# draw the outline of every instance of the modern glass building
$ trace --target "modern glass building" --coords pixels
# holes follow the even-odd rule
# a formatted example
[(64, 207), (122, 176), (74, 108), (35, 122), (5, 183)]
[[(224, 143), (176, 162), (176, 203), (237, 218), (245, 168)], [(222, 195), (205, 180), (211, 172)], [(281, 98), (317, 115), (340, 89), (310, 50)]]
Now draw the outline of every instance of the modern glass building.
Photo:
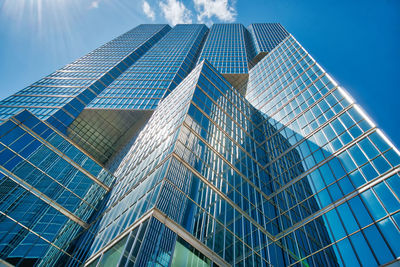
[(363, 266), (396, 265), (400, 259), (400, 153), (368, 117), (353, 99), (279, 23), (258, 23), (245, 27), (240, 24), (214, 24), (210, 29), (203, 25), (140, 25), (72, 63), (0, 102), (0, 264), (8, 266), (313, 266)]

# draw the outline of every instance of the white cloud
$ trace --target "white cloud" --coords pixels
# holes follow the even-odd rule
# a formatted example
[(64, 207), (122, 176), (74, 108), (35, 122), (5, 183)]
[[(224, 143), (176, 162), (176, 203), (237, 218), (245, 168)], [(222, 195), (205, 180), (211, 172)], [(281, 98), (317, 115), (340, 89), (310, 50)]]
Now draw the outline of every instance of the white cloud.
[(89, 7), (90, 9), (94, 9), (99, 8), (99, 1), (97, 0), (93, 1), (92, 1)]
[(228, 0), (193, 0), (195, 8), (198, 13), (197, 18), (198, 22), (205, 23), (205, 22), (212, 23), (211, 18), (214, 16), (220, 20), (224, 22), (232, 22), (236, 20), (237, 12), (232, 1), (230, 4)]
[(153, 10), (150, 6), (148, 2), (147, 1), (143, 1), (143, 3), (142, 7), (143, 11), (147, 17), (154, 21), (155, 17), (155, 14)]
[(192, 14), (190, 10), (186, 8), (184, 4), (178, 0), (166, 0), (166, 2), (161, 1), (159, 4), (160, 8), (163, 13), (165, 18), (171, 25), (182, 24), (187, 24), (192, 23), (192, 19), (191, 18)]

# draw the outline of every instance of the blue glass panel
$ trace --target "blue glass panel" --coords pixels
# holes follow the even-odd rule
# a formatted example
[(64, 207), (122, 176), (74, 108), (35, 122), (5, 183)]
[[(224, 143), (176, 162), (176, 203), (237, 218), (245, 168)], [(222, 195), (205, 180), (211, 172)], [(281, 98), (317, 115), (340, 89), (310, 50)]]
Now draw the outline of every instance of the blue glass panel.
[(371, 250), (366, 241), (365, 238), (361, 232), (358, 232), (350, 237), (351, 240), (354, 245), (355, 250), (357, 253), (359, 258), (362, 265), (363, 266), (375, 266), (378, 264), (377, 263), (371, 251)]
[(359, 228), (353, 214), (352, 213), (347, 203), (344, 203), (337, 208), (337, 210), (340, 216), (343, 221), (343, 224), (346, 229), (348, 234), (350, 234), (359, 229)]
[(335, 239), (335, 240), (339, 240), (346, 235), (343, 226), (335, 209), (333, 209), (325, 214), (327, 220), (329, 224), (333, 235)]
[(382, 202), (387, 211), (391, 213), (397, 211), (400, 207), (400, 203), (396, 197), (394, 196), (385, 183), (381, 183), (373, 187), (378, 197)]
[(394, 224), (390, 218), (387, 218), (377, 223), (384, 237), (387, 241), (390, 247), (393, 251), (394, 252), (396, 257), (399, 257), (400, 253), (400, 241), (399, 243), (400, 238), (400, 234), (399, 230)]
[(357, 212), (357, 218), (356, 218), (361, 227), (363, 227), (373, 222), (372, 221), (372, 220), (364, 205), (358, 196), (356, 196), (348, 201), (349, 204), (351, 208), (354, 212)]
[(346, 265), (353, 266), (360, 266), (360, 263), (359, 263), (352, 247), (349, 240), (347, 238), (337, 243), (337, 246)]
[(394, 258), (388, 247), (375, 225), (373, 225), (363, 230), (363, 231), (377, 258), (378, 258), (379, 264), (383, 264), (388, 262), (394, 259)]
[(368, 190), (360, 194), (361, 197), (368, 208), (368, 209), (374, 218), (376, 220), (377, 220), (385, 216), (387, 214), (386, 213), (382, 206), (379, 202), (372, 190)]

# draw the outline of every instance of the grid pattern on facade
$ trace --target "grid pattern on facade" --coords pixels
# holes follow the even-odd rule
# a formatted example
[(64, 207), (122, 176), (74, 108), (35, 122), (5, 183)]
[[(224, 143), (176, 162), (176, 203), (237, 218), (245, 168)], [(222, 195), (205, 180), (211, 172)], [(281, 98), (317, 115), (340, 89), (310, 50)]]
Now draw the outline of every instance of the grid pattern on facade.
[[(271, 250), (274, 254), (283, 255), (283, 250), (294, 261), (298, 260), (284, 244), (271, 242), (272, 237), (266, 229), (266, 225), (276, 213), (272, 203), (266, 195), (272, 192), (266, 181), (271, 180), (263, 167), (266, 159), (266, 149), (263, 143), (266, 124), (264, 117), (244, 100), (236, 90), (231, 88), (218, 73), (206, 64), (202, 67), (195, 91), (191, 86), (179, 86), (173, 94), (156, 110), (165, 116), (170, 102), (190, 100), (189, 105), (180, 105), (185, 113), (184, 121), (180, 120), (178, 136), (171, 139), (175, 142), (168, 166), (162, 172), (154, 171), (154, 176), (147, 176), (142, 185), (159, 181), (165, 176), (164, 181), (159, 182), (159, 189), (153, 194), (158, 194), (155, 207), (182, 226), (187, 231), (229, 264), (240, 264), (257, 265), (277, 260), (268, 256)], [(142, 137), (148, 136), (150, 142), (140, 149), (143, 140), (134, 145), (131, 151), (137, 154), (126, 157), (126, 163), (142, 161), (148, 163), (146, 157), (141, 157), (137, 155), (150, 152), (154, 155), (166, 150), (151, 150), (146, 147), (156, 147), (159, 132), (153, 128), (165, 127), (153, 124), (152, 119)], [(108, 241), (100, 239), (105, 238), (111, 241), (116, 234), (109, 236), (120, 220), (125, 221), (126, 212), (114, 212), (116, 217), (104, 216), (110, 220), (100, 222), (104, 231), (99, 231), (93, 246)], [(326, 229), (322, 223), (313, 230), (322, 234), (324, 238), (328, 238)], [(140, 174), (152, 171), (148, 164), (142, 172), (140, 165), (134, 164)], [(125, 190), (109, 200), (116, 199), (121, 195), (125, 196)], [(336, 259), (331, 251), (328, 262)], [(114, 187), (126, 190), (123, 183)], [(315, 246), (323, 247), (320, 241), (315, 241)], [(121, 202), (113, 209), (121, 210)], [(147, 208), (139, 211), (146, 211), (151, 205), (145, 202)], [(115, 225), (114, 228), (104, 228), (107, 225)], [(133, 194), (144, 191), (134, 189)], [(321, 259), (320, 263), (327, 263), (327, 259)], [(140, 216), (140, 212), (134, 212), (135, 216)], [(166, 155), (155, 158), (165, 159)], [(150, 166), (160, 165), (156, 163)], [(120, 181), (126, 182), (126, 178)], [(113, 214), (110, 209), (109, 214)]]
[(97, 205), (102, 201), (113, 180), (113, 176), (71, 143), (62, 135), (27, 111), (23, 111), (0, 125), (0, 132), (1, 216), (0, 250), (1, 257), (14, 264), (26, 264), (33, 263), (40, 258), (52, 259), (52, 262), (59, 257), (61, 252), (65, 254), (72, 238), (84, 227), (88, 227), (88, 219), (96, 210)]
[(203, 25), (177, 25), (160, 41), (132, 66), (128, 69), (95, 99), (90, 103), (89, 108), (109, 108), (139, 110), (150, 109), (155, 109), (159, 101), (169, 94), (186, 76), (192, 69), (196, 60), (204, 37), (208, 29)]
[(6, 119), (24, 109), (27, 109), (41, 119), (48, 119), (53, 115), (53, 119), (49, 120), (61, 130), (65, 129), (68, 125), (90, 101), (126, 69), (145, 53), (154, 43), (171, 28), (166, 25), (140, 25), (77, 60), (20, 91), (16, 94), (5, 99), (0, 102), (0, 119)]
[[(179, 130), (179, 128), (186, 113), (191, 94), (186, 91), (176, 89), (160, 104), (161, 108), (156, 110), (151, 118), (127, 152), (119, 163), (115, 173), (118, 178), (112, 190), (105, 209), (99, 215), (96, 221), (81, 240), (82, 244), (82, 251), (77, 252), (77, 259), (80, 260), (86, 253), (90, 256), (95, 254), (109, 243), (150, 209), (154, 206), (161, 188), (163, 179), (168, 168), (170, 159)], [(198, 66), (178, 87), (183, 87), (189, 90), (193, 90), (195, 86), (195, 82), (199, 73)], [(89, 252), (84, 250), (89, 248)]]
[(104, 163), (130, 139), (137, 134), (133, 129), (140, 129), (161, 100), (167, 96), (182, 80), (192, 69), (196, 61), (204, 38), (208, 29), (203, 25), (177, 25), (161, 40), (155, 45), (141, 58), (129, 68), (113, 82), (81, 112), (77, 119), (69, 126), (68, 131), (71, 138), (100, 161)]
[(400, 259), (400, 153), (347, 93), (279, 23), (256, 23), (246, 28), (239, 24), (214, 24), (209, 31), (205, 25), (177, 25), (172, 29), (166, 25), (141, 25), (1, 102), (0, 148), (0, 259), (14, 265), (61, 266), (185, 266), (375, 266), (389, 264)]
[(246, 30), (242, 24), (215, 24), (211, 27), (210, 31), (199, 58), (199, 62), (206, 59), (223, 74), (230, 73), (234, 73), (236, 74), (248, 72), (248, 57), (246, 47), (245, 35), (244, 33)]
[[(273, 127), (266, 142), (270, 152), (268, 162), (265, 166), (273, 175), (272, 185), (274, 192), (270, 196), (279, 212), (271, 222), (277, 230), (277, 241), (296, 244), (296, 253), (302, 255), (302, 262), (316, 264), (316, 258), (326, 253), (326, 249), (333, 248), (339, 264), (356, 266), (369, 264), (378, 265), (386, 263), (399, 257), (399, 250), (394, 240), (399, 238), (399, 214), (400, 206), (398, 190), (400, 156), (398, 151), (373, 124), (344, 89), (339, 86), (315, 61), (294, 38), (290, 36), (261, 61), (251, 72), (247, 98), (261, 111), (265, 114)], [(300, 238), (318, 218), (322, 218), (324, 223), (329, 230), (329, 238), (323, 249), (313, 249), (307, 255), (299, 245), (310, 246), (309, 238)], [(284, 147), (274, 140), (280, 135), (290, 142)], [(302, 210), (315, 206), (315, 201), (319, 210), (306, 213)], [(295, 159), (289, 155), (295, 151), (301, 156)], [(305, 191), (304, 184), (309, 184), (309, 188)], [(286, 200), (286, 204), (282, 205), (282, 200)], [(295, 172), (302, 169), (300, 173)]]
[(285, 39), (290, 34), (278, 23), (257, 23), (251, 24), (248, 28), (254, 41), (256, 52), (257, 54), (263, 52), (269, 53), (271, 51)]
[(256, 23), (248, 26), (248, 30), (250, 33), (251, 39), (253, 43), (253, 57), (250, 64), (253, 66), (257, 64), (263, 57), (271, 51), (285, 39), (289, 34), (282, 26), (281, 24), (277, 23)]

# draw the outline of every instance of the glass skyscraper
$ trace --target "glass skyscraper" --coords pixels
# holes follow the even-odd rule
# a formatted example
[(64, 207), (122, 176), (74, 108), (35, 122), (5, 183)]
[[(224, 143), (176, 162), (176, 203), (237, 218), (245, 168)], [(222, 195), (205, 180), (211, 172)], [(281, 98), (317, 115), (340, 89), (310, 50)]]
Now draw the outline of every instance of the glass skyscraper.
[(0, 264), (20, 266), (354, 266), (397, 265), (400, 258), (400, 153), (369, 118), (352, 98), (279, 23), (257, 23), (245, 27), (241, 24), (187, 25), (141, 25), (0, 102)]

